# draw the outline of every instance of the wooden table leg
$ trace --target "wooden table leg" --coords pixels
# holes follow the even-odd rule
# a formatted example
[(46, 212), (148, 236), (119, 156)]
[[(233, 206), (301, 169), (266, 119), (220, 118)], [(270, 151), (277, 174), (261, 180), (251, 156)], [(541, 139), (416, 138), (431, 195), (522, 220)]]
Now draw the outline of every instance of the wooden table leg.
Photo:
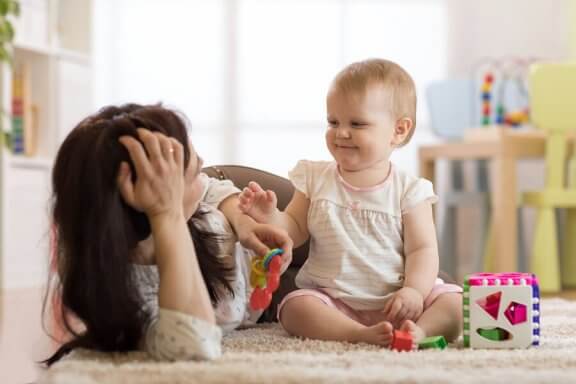
[(493, 190), (492, 197), (493, 236), (495, 249), (494, 258), (491, 264), (494, 268), (495, 272), (510, 272), (517, 271), (517, 201), (516, 160), (513, 156), (507, 155), (500, 155), (494, 159), (494, 175), (492, 189)]
[(435, 179), (435, 159), (427, 156), (421, 152), (419, 154), (419, 167), (420, 177), (427, 179), (434, 183)]

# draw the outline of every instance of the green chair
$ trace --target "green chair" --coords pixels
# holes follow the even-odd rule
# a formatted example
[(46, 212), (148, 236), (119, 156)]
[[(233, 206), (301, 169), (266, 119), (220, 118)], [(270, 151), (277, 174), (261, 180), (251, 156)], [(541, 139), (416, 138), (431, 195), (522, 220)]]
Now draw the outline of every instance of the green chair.
[[(546, 181), (544, 190), (522, 194), (522, 204), (537, 208), (537, 217), (530, 268), (539, 278), (541, 291), (556, 292), (560, 290), (563, 282), (567, 285), (576, 285), (576, 167), (573, 162), (567, 163), (569, 137), (575, 137), (576, 127), (576, 63), (547, 63), (534, 65), (529, 76), (531, 111), (531, 118), (535, 127), (547, 132), (545, 160), (546, 164)], [(559, 255), (559, 229), (555, 214), (558, 208), (566, 209), (564, 244), (561, 262)], [(571, 164), (568, 170), (566, 164)]]

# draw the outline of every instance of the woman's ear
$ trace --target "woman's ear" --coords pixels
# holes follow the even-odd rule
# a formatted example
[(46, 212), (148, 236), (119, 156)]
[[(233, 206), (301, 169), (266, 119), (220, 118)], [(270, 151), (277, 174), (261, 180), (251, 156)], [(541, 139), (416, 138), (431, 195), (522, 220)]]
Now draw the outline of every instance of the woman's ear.
[(391, 144), (396, 147), (403, 145), (405, 141), (409, 136), (414, 126), (412, 119), (404, 117), (398, 120), (397, 119), (392, 138)]

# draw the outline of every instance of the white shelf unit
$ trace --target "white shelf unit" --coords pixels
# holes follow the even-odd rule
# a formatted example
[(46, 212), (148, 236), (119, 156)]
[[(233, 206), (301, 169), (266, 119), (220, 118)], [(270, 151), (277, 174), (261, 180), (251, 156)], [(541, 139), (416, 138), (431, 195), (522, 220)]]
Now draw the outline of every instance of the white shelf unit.
[[(0, 151), (0, 285), (2, 290), (37, 286), (46, 282), (49, 259), (49, 241), (50, 237), (49, 204), (51, 189), (51, 169), (58, 146), (77, 122), (92, 111), (92, 20), (94, 0), (21, 0), (21, 15), (14, 23), (16, 34), (13, 53), (14, 68), (24, 65), (28, 69), (31, 104), (35, 107), (37, 124), (36, 151), (32, 156), (13, 154), (3, 145)], [(12, 68), (4, 63), (0, 72), (0, 107), (4, 129), (11, 127), (12, 93)]]

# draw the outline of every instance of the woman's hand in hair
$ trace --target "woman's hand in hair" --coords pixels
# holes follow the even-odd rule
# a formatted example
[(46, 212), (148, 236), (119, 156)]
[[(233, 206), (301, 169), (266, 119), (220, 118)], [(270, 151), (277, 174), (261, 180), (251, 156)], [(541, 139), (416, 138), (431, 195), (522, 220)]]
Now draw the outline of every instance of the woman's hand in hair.
[(184, 187), (184, 176), (183, 167), (184, 157), (182, 145), (174, 139), (159, 133), (154, 133), (146, 129), (138, 128), (138, 135), (142, 143), (130, 136), (123, 136), (119, 138), (120, 142), (128, 151), (136, 172), (136, 182), (132, 181), (131, 170), (127, 162), (122, 162), (118, 173), (117, 182), (120, 192), (126, 203), (138, 210), (145, 212), (150, 219), (160, 215), (183, 215), (182, 206)]
[(143, 144), (131, 137), (124, 136), (119, 139), (129, 152), (136, 171), (136, 182), (132, 182), (130, 169), (126, 163), (122, 164), (118, 176), (118, 186), (123, 197), (128, 204), (146, 213), (150, 221), (154, 244), (154, 254), (159, 273), (158, 306), (162, 308), (188, 314), (214, 324), (215, 316), (211, 301), (199, 266), (192, 239), (187, 226), (183, 206), (184, 187), (183, 154), (183, 147), (175, 140), (158, 133), (153, 133), (144, 129), (138, 129), (138, 135)]

